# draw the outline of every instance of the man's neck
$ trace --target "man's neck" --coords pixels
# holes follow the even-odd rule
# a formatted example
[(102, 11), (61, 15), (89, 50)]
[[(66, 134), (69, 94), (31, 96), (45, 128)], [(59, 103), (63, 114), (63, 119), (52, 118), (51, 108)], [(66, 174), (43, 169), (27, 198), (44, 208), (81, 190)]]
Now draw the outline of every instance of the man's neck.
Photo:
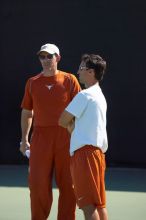
[(99, 85), (99, 82), (96, 80), (94, 80), (85, 84), (85, 88), (88, 88), (96, 84)]
[(46, 70), (44, 70), (42, 71), (43, 75), (47, 77), (47, 76), (50, 77), (48, 76), (53, 76), (57, 74), (58, 74), (58, 70), (54, 70), (50, 69), (51, 70), (48, 69)]

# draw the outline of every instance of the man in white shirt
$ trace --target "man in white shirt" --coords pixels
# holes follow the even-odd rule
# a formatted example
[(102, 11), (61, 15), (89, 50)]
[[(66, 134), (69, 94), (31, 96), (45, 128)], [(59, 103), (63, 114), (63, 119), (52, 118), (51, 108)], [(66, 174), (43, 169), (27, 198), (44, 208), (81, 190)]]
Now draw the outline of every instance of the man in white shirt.
[(108, 218), (106, 207), (105, 184), (104, 178), (105, 174), (105, 153), (108, 147), (106, 127), (106, 114), (107, 106), (105, 98), (98, 83), (102, 80), (106, 67), (106, 63), (99, 55), (91, 54), (86, 54), (82, 57), (80, 66), (78, 71), (79, 77), (80, 82), (84, 84), (86, 88), (77, 94), (62, 114), (59, 120), (59, 125), (68, 129), (71, 134), (70, 152), (71, 158), (70, 166), (76, 199), (78, 206), (83, 210), (84, 214), (86, 220), (107, 220)]

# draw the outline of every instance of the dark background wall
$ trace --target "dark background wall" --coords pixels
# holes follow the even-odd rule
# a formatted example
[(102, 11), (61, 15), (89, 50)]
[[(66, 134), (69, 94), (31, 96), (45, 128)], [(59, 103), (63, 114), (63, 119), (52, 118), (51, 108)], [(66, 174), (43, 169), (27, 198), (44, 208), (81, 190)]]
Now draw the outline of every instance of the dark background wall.
[(112, 0), (61, 0), (52, 1), (48, 0), (40, 1), (28, 0), (30, 1), (10, 0), (1, 0), (0, 3), (0, 54), (1, 68), (0, 73), (1, 77), (0, 90), (0, 101), (1, 105), (0, 110), (0, 164), (21, 164), (26, 162), (19, 152), (20, 132), (20, 106), (26, 80), (37, 73), (41, 70), (36, 54), (41, 45), (49, 42), (54, 43), (60, 48), (62, 59), (59, 65), (59, 68), (76, 74), (80, 60), (80, 56), (84, 53), (98, 53), (107, 60), (107, 72), (101, 86), (108, 102), (108, 115), (107, 113), (108, 125), (109, 149), (107, 153), (107, 162), (109, 166), (115, 165), (146, 166), (146, 145), (145, 141), (146, 131), (145, 127), (146, 123), (146, 76), (145, 69), (146, 37), (146, 4), (145, 0), (126, 0), (122, 1)]

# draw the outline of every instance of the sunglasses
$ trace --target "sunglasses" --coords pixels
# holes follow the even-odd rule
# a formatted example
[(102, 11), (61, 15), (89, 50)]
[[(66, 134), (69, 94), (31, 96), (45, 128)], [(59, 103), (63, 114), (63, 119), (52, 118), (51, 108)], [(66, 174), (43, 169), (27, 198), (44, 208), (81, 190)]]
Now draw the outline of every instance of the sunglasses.
[(39, 59), (42, 60), (49, 59), (49, 60), (53, 58), (54, 54), (50, 54), (46, 55), (39, 55)]
[(90, 69), (85, 66), (81, 66), (80, 65), (79, 70), (87, 70)]

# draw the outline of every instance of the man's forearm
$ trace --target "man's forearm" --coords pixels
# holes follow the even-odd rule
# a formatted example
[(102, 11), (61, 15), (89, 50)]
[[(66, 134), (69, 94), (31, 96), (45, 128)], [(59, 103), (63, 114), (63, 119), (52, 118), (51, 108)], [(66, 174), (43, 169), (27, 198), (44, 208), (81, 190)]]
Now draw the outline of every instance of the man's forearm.
[(21, 141), (24, 142), (28, 142), (29, 133), (32, 125), (33, 111), (31, 111), (23, 109), (21, 115), (21, 125), (22, 137)]
[(72, 123), (73, 118), (74, 120), (74, 115), (73, 115), (65, 110), (64, 111), (61, 115), (59, 119), (59, 120), (58, 124), (63, 127), (66, 128), (71, 124), (69, 123)]

